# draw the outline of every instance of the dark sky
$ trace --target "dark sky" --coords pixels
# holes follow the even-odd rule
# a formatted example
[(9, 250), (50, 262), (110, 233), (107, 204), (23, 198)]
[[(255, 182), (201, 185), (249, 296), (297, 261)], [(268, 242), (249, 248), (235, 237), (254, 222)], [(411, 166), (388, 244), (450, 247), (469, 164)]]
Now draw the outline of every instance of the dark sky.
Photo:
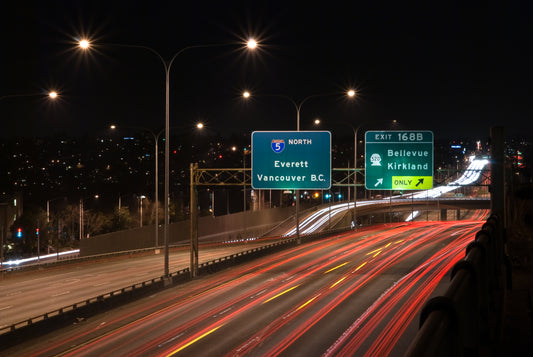
[[(328, 94), (307, 99), (301, 108), (301, 130), (312, 129), (311, 120), (319, 116), (324, 124), (320, 127), (340, 134), (353, 132), (346, 123), (366, 129), (387, 129), (387, 121), (397, 120), (401, 129), (434, 130), (436, 138), (487, 138), (491, 126), (504, 125), (507, 135), (530, 135), (532, 131), (532, 86), (531, 5), (526, 1), (422, 1), (418, 3), (398, 1), (161, 1), (3, 1), (1, 6), (0, 95), (29, 94), (0, 100), (0, 136), (80, 135), (87, 133), (103, 133), (110, 123), (146, 127), (154, 131), (164, 127), (164, 70), (157, 56), (145, 49), (109, 45), (114, 44), (150, 47), (167, 60), (186, 46), (231, 43), (255, 36), (262, 47), (250, 54), (239, 45), (190, 49), (177, 56), (170, 73), (171, 126), (184, 127), (202, 119), (214, 133), (229, 134), (265, 130), (296, 130), (296, 112), (291, 100), (298, 103), (312, 94)], [(92, 39), (95, 47), (90, 53), (79, 52), (75, 41), (83, 35)], [(348, 86), (357, 88), (359, 95), (356, 102), (346, 101), (343, 95)], [(55, 88), (62, 96), (52, 104), (45, 96), (32, 95), (45, 92)], [(250, 89), (255, 96), (245, 103), (240, 96), (243, 89)]]

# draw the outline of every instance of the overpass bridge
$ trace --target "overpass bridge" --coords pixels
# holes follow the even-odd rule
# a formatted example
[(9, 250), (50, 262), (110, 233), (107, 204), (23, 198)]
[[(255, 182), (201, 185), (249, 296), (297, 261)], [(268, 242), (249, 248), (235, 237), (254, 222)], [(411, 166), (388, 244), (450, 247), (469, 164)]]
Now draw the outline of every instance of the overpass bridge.
[[(487, 160), (472, 160), (469, 166), (458, 179), (432, 189), (370, 200), (362, 200), (354, 202), (344, 202), (311, 207), (301, 213), (300, 234), (311, 234), (332, 229), (348, 229), (378, 222), (389, 222), (414, 219), (417, 213), (438, 212), (438, 216), (432, 215), (435, 220), (460, 219), (460, 212), (466, 210), (491, 208), (489, 197), (455, 197), (454, 193), (466, 187), (474, 184), (483, 177), (486, 171)], [(194, 239), (206, 242), (255, 239), (262, 236), (292, 236), (296, 234), (295, 207), (280, 208), (243, 212), (217, 217), (199, 217), (193, 222), (187, 220), (170, 224), (171, 245), (180, 245), (187, 244)], [(76, 253), (85, 256), (152, 248), (156, 248), (153, 236), (155, 226), (146, 226), (141, 228), (110, 233), (85, 239), (80, 242), (80, 251), (69, 253), (69, 257)], [(191, 165), (191, 194), (196, 195), (197, 186), (209, 186), (242, 185), (250, 182), (249, 169), (242, 169), (229, 171), (222, 169), (200, 169), (196, 166)], [(355, 175), (360, 173), (360, 169), (333, 169), (333, 185), (343, 187), (349, 186)], [(34, 263), (35, 257), (23, 261), (3, 262), (4, 267), (22, 264)], [(48, 259), (60, 258), (52, 256)]]
[[(490, 201), (488, 197), (472, 197), (461, 199), (450, 196), (453, 192), (477, 182), (482, 177), (489, 160), (479, 160), (473, 159), (469, 166), (459, 178), (446, 185), (441, 185), (429, 190), (420, 191), (402, 195), (393, 195), (377, 200), (342, 203), (331, 207), (322, 208), (311, 214), (301, 221), (299, 227), (300, 234), (311, 234), (331, 227), (332, 216), (339, 221), (348, 214), (351, 213), (350, 225), (354, 227), (360, 224), (359, 217), (378, 212), (405, 212), (411, 210), (411, 215), (405, 220), (412, 220), (421, 211), (437, 210), (441, 210), (441, 219), (446, 218), (447, 210), (476, 209), (490, 209)], [(297, 231), (295, 226), (283, 233), (286, 237), (295, 235)]]

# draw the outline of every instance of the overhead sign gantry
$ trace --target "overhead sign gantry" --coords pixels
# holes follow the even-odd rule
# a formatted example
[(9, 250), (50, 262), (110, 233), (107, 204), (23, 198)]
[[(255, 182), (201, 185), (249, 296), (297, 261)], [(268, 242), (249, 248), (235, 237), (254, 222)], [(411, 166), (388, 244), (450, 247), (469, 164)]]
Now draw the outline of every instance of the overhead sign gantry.
[(366, 131), (365, 136), (365, 188), (371, 190), (414, 190), (431, 189), (433, 185), (433, 149), (434, 145), (433, 132), (429, 131)]

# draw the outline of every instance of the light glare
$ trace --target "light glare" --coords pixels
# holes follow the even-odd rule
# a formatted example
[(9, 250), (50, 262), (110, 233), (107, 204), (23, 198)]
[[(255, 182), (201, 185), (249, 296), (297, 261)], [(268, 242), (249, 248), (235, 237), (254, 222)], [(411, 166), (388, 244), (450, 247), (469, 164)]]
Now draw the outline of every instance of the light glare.
[(56, 99), (58, 97), (58, 93), (54, 91), (52, 91), (49, 93), (49, 97), (53, 99)]
[(79, 41), (79, 46), (83, 49), (87, 49), (90, 45), (89, 41), (85, 39)]
[(249, 91), (244, 91), (243, 93), (243, 97), (245, 98), (249, 98), (251, 95)]
[(348, 96), (350, 97), (354, 97), (356, 95), (356, 91), (352, 89), (350, 89), (347, 93)]
[(204, 124), (200, 122), (200, 123), (197, 124), (197, 128), (199, 129), (203, 129), (204, 125)]
[(247, 43), (247, 47), (250, 49), (255, 49), (257, 46), (257, 42), (253, 39), (249, 39)]

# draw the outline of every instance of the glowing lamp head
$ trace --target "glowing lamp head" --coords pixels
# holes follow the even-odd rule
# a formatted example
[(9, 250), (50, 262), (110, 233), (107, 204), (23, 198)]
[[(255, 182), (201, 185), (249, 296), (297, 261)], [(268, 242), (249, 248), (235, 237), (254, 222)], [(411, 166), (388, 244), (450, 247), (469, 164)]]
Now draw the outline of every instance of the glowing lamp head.
[(52, 91), (48, 94), (51, 99), (56, 99), (58, 97), (58, 93), (54, 91)]
[(350, 89), (347, 93), (348, 96), (351, 97), (355, 97), (356, 95), (356, 91), (352, 89)]
[(250, 98), (251, 94), (249, 91), (244, 91), (242, 95), (243, 95), (243, 97), (247, 99), (248, 98)]
[(199, 129), (203, 129), (204, 128), (204, 124), (200, 122), (201, 123), (199, 123), (195, 126)]
[(253, 39), (249, 39), (247, 43), (247, 47), (250, 49), (255, 49), (257, 46), (257, 42)]
[(79, 47), (81, 47), (83, 49), (88, 49), (90, 46), (90, 44), (88, 40), (84, 39), (83, 39), (78, 42)]

